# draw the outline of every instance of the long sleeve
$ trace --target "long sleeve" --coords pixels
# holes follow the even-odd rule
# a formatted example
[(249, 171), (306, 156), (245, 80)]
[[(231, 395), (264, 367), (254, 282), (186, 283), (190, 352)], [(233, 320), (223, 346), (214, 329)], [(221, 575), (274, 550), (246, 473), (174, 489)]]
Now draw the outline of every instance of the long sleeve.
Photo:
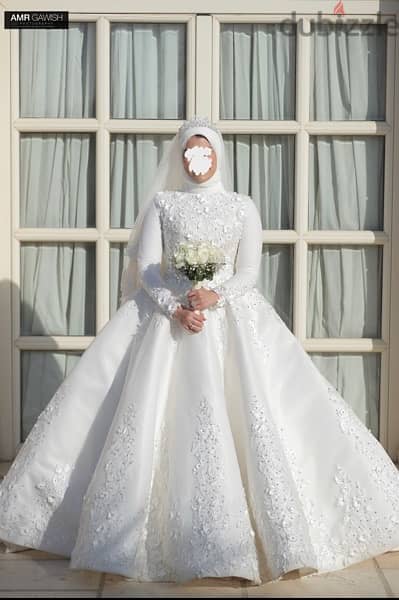
[(251, 197), (247, 196), (248, 201), (245, 222), (244, 221), (243, 232), (238, 247), (235, 263), (235, 271), (233, 276), (221, 284), (212, 289), (221, 297), (213, 307), (217, 308), (237, 298), (245, 293), (255, 286), (258, 277), (262, 254), (263, 235), (262, 230), (262, 225), (258, 210)]
[(162, 256), (162, 233), (160, 219), (158, 210), (153, 200), (150, 204), (148, 209), (143, 219), (141, 233), (138, 246), (137, 261), (138, 270), (143, 287), (149, 295), (169, 318), (172, 318), (173, 313), (180, 304), (176, 297), (166, 286), (160, 271)]

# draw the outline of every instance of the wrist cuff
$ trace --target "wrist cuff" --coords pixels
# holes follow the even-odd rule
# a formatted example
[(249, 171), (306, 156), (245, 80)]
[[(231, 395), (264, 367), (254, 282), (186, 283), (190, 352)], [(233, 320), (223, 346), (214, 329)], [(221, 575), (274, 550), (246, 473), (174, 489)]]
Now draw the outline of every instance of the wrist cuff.
[(167, 315), (170, 319), (172, 319), (175, 311), (177, 308), (181, 306), (180, 302), (173, 300), (166, 306), (165, 311)]
[(219, 308), (224, 306), (226, 302), (225, 298), (222, 292), (217, 288), (213, 288), (213, 291), (217, 293), (219, 295), (219, 299), (218, 300), (212, 307), (213, 308)]

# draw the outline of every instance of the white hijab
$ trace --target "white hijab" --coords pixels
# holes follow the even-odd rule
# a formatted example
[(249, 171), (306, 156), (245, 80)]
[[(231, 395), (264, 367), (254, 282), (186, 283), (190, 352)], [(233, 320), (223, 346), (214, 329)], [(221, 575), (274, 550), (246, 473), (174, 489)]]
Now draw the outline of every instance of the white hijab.
[[(145, 215), (156, 192), (170, 190), (184, 191), (190, 193), (224, 191), (233, 191), (233, 183), (230, 170), (227, 162), (224, 144), (221, 133), (207, 117), (195, 117), (182, 124), (167, 149), (160, 162), (152, 185), (148, 191), (139, 211), (130, 234), (124, 260), (124, 266), (122, 274), (120, 292), (120, 301), (122, 305), (141, 285), (137, 270), (137, 252), (142, 223)], [(217, 167), (214, 174), (206, 181), (202, 183), (196, 183), (186, 172), (183, 165), (183, 153), (188, 139), (194, 134), (202, 134), (207, 138), (217, 155)], [(161, 273), (165, 266), (164, 259), (161, 266)]]

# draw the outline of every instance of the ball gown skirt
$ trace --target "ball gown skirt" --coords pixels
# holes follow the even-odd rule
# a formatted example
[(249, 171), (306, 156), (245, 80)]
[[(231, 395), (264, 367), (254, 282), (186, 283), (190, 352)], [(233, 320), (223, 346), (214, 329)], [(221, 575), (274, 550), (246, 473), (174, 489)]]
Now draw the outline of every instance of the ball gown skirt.
[[(201, 194), (165, 191), (157, 194), (142, 227), (140, 258), (143, 286), (133, 292), (101, 329), (38, 418), (0, 486), (0, 539), (11, 545), (33, 548), (70, 557), (70, 567), (115, 573), (141, 581), (184, 581), (201, 577), (240, 577), (258, 583), (274, 580), (295, 569), (323, 572), (337, 570), (399, 547), (399, 473), (386, 451), (320, 371), (273, 307), (253, 283), (261, 260), (262, 226), (252, 198), (232, 192)], [(205, 311), (207, 318), (200, 333), (189, 333), (170, 316), (174, 304), (169, 290), (179, 288), (172, 268), (164, 280), (159, 277), (161, 251), (170, 259), (179, 241), (207, 239), (224, 250), (227, 262), (212, 284), (223, 300)]]
[(291, 331), (256, 287), (234, 302), (207, 313), (207, 320), (201, 333), (190, 334), (156, 310), (154, 303), (142, 288), (103, 327), (42, 412), (0, 486), (0, 540), (70, 557), (70, 567), (116, 573), (142, 581), (183, 581), (198, 577), (242, 577), (258, 583), (273, 580), (296, 568), (310, 568), (320, 572), (339, 569), (399, 546), (399, 475), (389, 456), (331, 384), (324, 378)]

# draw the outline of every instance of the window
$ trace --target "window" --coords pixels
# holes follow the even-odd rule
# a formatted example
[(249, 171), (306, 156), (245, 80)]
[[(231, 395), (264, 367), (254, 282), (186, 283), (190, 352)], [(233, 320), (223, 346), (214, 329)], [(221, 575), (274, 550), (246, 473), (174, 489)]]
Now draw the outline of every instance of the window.
[(12, 32), (14, 59), (19, 76), (11, 82), (18, 98), (13, 151), (18, 183), (18, 209), (14, 204), (19, 265), (15, 278), (20, 289), (19, 315), (15, 321), (17, 346), (15, 375), (17, 383), (14, 424), (18, 444), (25, 440), (38, 415), (96, 334), (117, 309), (124, 248), (147, 186), (169, 141), (186, 115), (193, 112), (194, 65), (192, 50), (194, 17), (184, 15), (106, 17), (91, 15), (85, 18), (72, 16), (70, 27), (64, 30), (24, 30)]
[(395, 167), (399, 154), (399, 44), (390, 30), (399, 13), (388, 3), (383, 15), (369, 15), (369, 4), (346, 0), (347, 16), (323, 13), (328, 23), (318, 24), (316, 5), (312, 16), (299, 1), (294, 15), (287, 0), (267, 5), (259, 1), (259, 10), (251, 14), (218, 13), (218, 1), (213, 15), (197, 13), (190, 0), (184, 13), (169, 13), (157, 3), (146, 6), (147, 13), (70, 14), (70, 30), (2, 30), (0, 37), (10, 80), (0, 93), (5, 108), (0, 117), (11, 132), (11, 148), (3, 139), (3, 192), (11, 197), (11, 212), (5, 205), (2, 234), (5, 258), (12, 247), (9, 265), (4, 259), (3, 278), (10, 283), (10, 305), (4, 295), (4, 309), (11, 315), (2, 340), (4, 356), (12, 356), (12, 363), (2, 362), (5, 385), (0, 428), (0, 451), (4, 457), (13, 456), (48, 400), (98, 332), (117, 309), (124, 248), (152, 174), (183, 119), (208, 114), (222, 131), (238, 192), (251, 195), (258, 207), (264, 230), (264, 254), (258, 284), (317, 365), (394, 457), (399, 445), (399, 408), (395, 399), (399, 378), (395, 364), (399, 355), (399, 316), (394, 309), (399, 301), (399, 176)]
[(238, 15), (220, 14), (213, 17), (214, 36), (218, 50), (214, 63), (213, 113), (223, 131), (234, 174), (236, 191), (251, 195), (258, 207), (264, 227), (264, 251), (259, 286), (301, 342), (319, 369), (342, 394), (362, 420), (383, 443), (387, 442), (387, 401), (383, 396), (388, 380), (389, 288), (392, 190), (390, 183), (393, 167), (392, 143), (394, 62), (395, 38), (388, 34), (388, 20), (373, 18), (371, 24), (351, 23), (347, 18), (333, 17), (321, 23), (310, 15), (297, 15), (287, 23), (287, 15)]

